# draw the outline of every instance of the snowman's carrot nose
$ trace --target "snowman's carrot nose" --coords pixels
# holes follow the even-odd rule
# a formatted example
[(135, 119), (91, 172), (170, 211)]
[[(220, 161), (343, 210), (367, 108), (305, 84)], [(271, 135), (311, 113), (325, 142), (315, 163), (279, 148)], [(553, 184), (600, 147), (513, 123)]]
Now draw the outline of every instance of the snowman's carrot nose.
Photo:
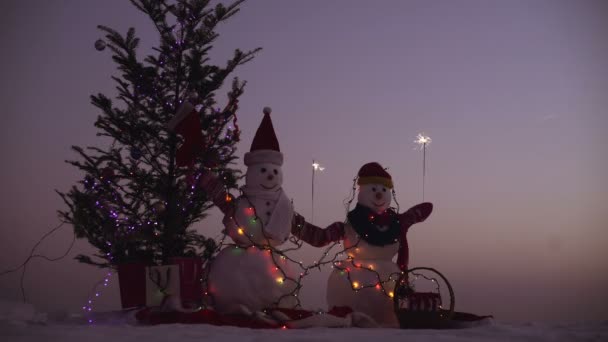
[(267, 179), (269, 180), (273, 180), (274, 176), (272, 175), (268, 175)]
[(382, 199), (382, 193), (378, 192), (375, 194), (376, 199)]

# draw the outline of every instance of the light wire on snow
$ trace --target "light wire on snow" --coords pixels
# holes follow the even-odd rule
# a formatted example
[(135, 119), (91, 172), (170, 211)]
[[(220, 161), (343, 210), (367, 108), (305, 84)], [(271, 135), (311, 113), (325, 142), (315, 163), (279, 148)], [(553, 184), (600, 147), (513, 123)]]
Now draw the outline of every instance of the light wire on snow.
[(30, 252), (28, 256), (23, 263), (14, 269), (10, 269), (0, 272), (0, 277), (10, 273), (18, 271), (20, 269), (22, 269), (20, 280), (20, 287), (22, 295), (23, 302), (27, 302), (25, 293), (24, 282), (25, 273), (27, 268), (27, 264), (33, 259), (37, 258), (41, 258), (52, 262), (57, 261), (64, 258), (71, 250), (75, 244), (76, 236), (74, 233), (72, 241), (69, 246), (69, 247), (61, 256), (54, 258), (50, 258), (44, 255), (34, 253), (37, 248), (47, 237), (51, 235), (62, 227), (66, 222), (62, 221), (59, 225), (55, 227), (43, 235), (33, 247)]

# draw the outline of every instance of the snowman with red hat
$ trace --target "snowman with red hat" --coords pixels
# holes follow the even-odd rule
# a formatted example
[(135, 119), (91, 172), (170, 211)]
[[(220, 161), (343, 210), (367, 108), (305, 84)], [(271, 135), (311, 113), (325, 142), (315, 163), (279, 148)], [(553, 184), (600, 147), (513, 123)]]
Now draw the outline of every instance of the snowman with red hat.
[[(392, 300), (395, 283), (401, 274), (408, 269), (409, 249), (407, 239), (407, 232), (412, 225), (424, 221), (431, 214), (433, 207), (431, 203), (421, 203), (400, 214), (389, 208), (394, 196), (392, 177), (380, 164), (373, 162), (362, 166), (356, 179), (358, 190), (357, 205), (348, 213), (346, 222), (336, 222), (324, 229), (307, 223), (302, 216), (296, 215), (292, 233), (313, 246), (320, 247), (336, 241), (342, 241), (348, 258), (335, 263), (334, 268), (328, 280), (327, 299), (329, 308), (340, 307), (349, 307), (356, 312), (361, 312), (374, 319), (380, 327), (399, 327), (394, 311)], [(392, 260), (397, 254), (397, 264)]]
[(249, 152), (244, 155), (244, 162), (247, 167), (245, 178), (245, 186), (241, 187), (242, 195), (236, 198), (226, 192), (222, 182), (208, 172), (202, 176), (200, 185), (224, 214), (225, 233), (233, 240), (234, 244), (221, 250), (211, 263), (208, 274), (208, 292), (212, 296), (214, 309), (221, 314), (243, 314), (251, 316), (269, 326), (284, 326), (292, 328), (300, 328), (318, 326), (332, 327), (349, 326), (371, 326), (374, 322), (366, 315), (341, 308), (323, 313), (295, 308), (298, 303), (296, 296), (298, 284), (288, 258), (283, 258), (284, 254), (277, 248), (287, 240), (296, 224), (296, 216), (291, 203), (282, 188), (283, 178), (282, 167), (283, 159), (270, 116), (271, 110), (266, 106), (263, 119), (255, 135)]
[(254, 314), (268, 308), (292, 308), (298, 303), (294, 296), (296, 285), (295, 278), (286, 259), (277, 254), (274, 248), (284, 243), (289, 238), (293, 217), (293, 210), (291, 202), (282, 188), (283, 178), (282, 166), (283, 158), (270, 116), (271, 108), (265, 107), (264, 116), (253, 140), (250, 151), (245, 154), (244, 162), (247, 167), (245, 178), (245, 184), (241, 189), (241, 196), (235, 198), (226, 192), (222, 183), (215, 177), (208, 173), (202, 176), (201, 185), (225, 215), (223, 222), (226, 233), (234, 243), (220, 251), (210, 265), (208, 276), (208, 291), (212, 298), (214, 309), (223, 314)]

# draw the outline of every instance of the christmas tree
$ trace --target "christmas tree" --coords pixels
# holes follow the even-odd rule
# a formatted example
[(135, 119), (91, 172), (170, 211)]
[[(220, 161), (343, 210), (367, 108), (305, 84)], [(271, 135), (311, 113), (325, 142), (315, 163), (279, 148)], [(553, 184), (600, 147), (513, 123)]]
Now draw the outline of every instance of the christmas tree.
[(131, 0), (132, 4), (151, 19), (160, 37), (160, 43), (153, 48), (154, 53), (141, 60), (136, 53), (139, 42), (132, 27), (124, 36), (109, 27), (99, 26), (106, 36), (95, 43), (96, 50), (109, 50), (120, 74), (111, 78), (116, 81), (118, 93), (114, 101), (102, 93), (91, 96), (92, 104), (102, 111), (94, 124), (100, 131), (97, 136), (109, 137), (106, 148), (72, 146), (81, 159), (68, 162), (84, 172), (84, 179), (66, 193), (58, 192), (69, 209), (58, 212), (64, 220), (72, 224), (77, 237), (85, 239), (98, 250), (94, 256), (77, 255), (78, 261), (103, 267), (108, 267), (127, 262), (165, 263), (170, 257), (191, 256), (207, 256), (215, 250), (215, 242), (192, 229), (192, 224), (205, 218), (206, 212), (212, 205), (204, 192), (196, 188), (202, 170), (211, 170), (221, 176), (227, 189), (235, 188), (241, 173), (232, 167), (235, 159), (235, 144), (239, 139), (237, 120), (238, 98), (242, 95), (245, 83), (234, 78), (226, 99), (217, 103), (216, 95), (235, 68), (251, 60), (260, 48), (245, 52), (237, 49), (224, 66), (210, 64), (209, 52), (218, 37), (216, 27), (237, 13), (243, 0), (228, 5), (218, 4), (212, 6), (208, 0)]

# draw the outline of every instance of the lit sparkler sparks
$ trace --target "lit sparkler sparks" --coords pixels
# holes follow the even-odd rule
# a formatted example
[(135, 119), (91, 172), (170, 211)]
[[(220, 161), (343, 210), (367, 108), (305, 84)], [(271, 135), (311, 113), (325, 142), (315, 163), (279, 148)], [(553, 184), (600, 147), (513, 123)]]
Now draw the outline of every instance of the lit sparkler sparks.
[(424, 135), (424, 133), (419, 133), (416, 137), (415, 143), (420, 145), (422, 150), (426, 145), (430, 144), (432, 140), (431, 139), (429, 136)]
[(313, 159), (312, 168), (312, 185), (311, 206), (311, 223), (315, 222), (314, 221), (314, 191), (315, 175), (316, 171), (324, 171), (322, 170), (326, 169)]
[(416, 139), (414, 142), (421, 146), (421, 150), (423, 150), (423, 155), (422, 176), (422, 198), (424, 202), (425, 189), (425, 185), (426, 165), (426, 147), (432, 142), (431, 138), (423, 133), (419, 133), (416, 137)]

